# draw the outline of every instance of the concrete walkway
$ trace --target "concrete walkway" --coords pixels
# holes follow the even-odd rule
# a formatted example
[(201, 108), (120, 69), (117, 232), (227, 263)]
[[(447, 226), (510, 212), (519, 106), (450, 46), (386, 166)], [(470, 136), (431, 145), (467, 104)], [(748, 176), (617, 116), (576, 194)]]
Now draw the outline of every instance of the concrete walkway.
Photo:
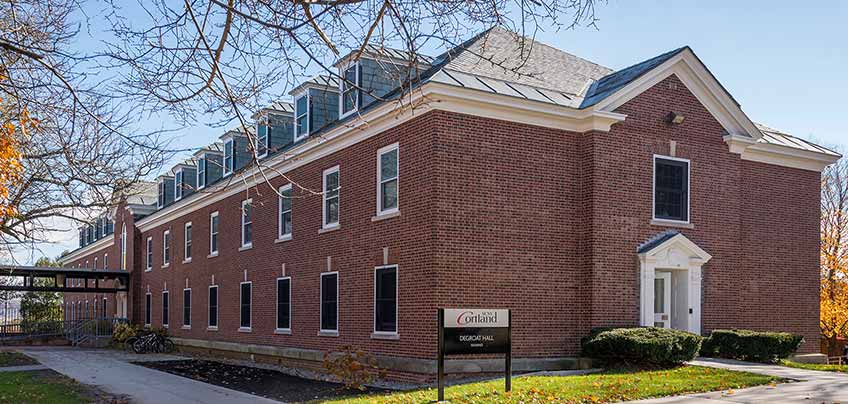
[(731, 393), (725, 391), (686, 395), (647, 400), (635, 401), (642, 404), (681, 403), (707, 404), (734, 403), (804, 403), (812, 404), (848, 402), (848, 375), (841, 373), (805, 370), (779, 366), (718, 359), (699, 358), (689, 364), (739, 371), (744, 371), (795, 380), (795, 382), (777, 384), (775, 387), (765, 386), (736, 390)]
[(157, 404), (216, 403), (279, 403), (272, 400), (201, 382), (129, 363), (131, 361), (180, 360), (185, 358), (168, 355), (155, 354), (147, 355), (136, 355), (119, 351), (103, 349), (87, 349), (59, 347), (41, 348), (24, 348), (20, 351), (37, 360), (43, 365), (85, 384), (94, 385), (112, 394), (131, 397), (133, 402)]

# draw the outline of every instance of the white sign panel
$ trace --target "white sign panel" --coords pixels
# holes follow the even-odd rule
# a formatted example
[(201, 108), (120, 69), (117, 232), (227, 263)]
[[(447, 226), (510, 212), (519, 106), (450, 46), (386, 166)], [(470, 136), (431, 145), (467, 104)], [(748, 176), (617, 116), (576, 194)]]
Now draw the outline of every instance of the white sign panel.
[(444, 309), (444, 328), (505, 328), (509, 327), (509, 310), (505, 309)]

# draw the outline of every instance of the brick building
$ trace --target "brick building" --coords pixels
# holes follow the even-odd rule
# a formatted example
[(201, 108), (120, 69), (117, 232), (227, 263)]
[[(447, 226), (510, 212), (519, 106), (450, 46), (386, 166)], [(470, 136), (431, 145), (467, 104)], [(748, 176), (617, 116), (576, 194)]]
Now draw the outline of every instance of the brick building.
[[(130, 293), (110, 303), (109, 311), (125, 315), (137, 324), (165, 327), (183, 348), (304, 367), (319, 367), (322, 354), (348, 344), (375, 354), (396, 377), (418, 378), (435, 372), (437, 307), (513, 308), (515, 369), (576, 367), (580, 339), (594, 327), (646, 325), (677, 328), (703, 334), (722, 327), (789, 331), (805, 335), (802, 352), (816, 352), (819, 342), (819, 207), (821, 170), (841, 157), (828, 149), (752, 122), (689, 47), (680, 48), (617, 72), (537, 42), (525, 64), (509, 67), (522, 58), (517, 36), (495, 28), (442, 55), (410, 62), (403, 52), (372, 48), (358, 61), (343, 57), (337, 65), (341, 79), (319, 76), (294, 89), (291, 103), (278, 102), (255, 114), (257, 124), (250, 132), (229, 131), (109, 214), (115, 230), (62, 258), (63, 265), (98, 268), (92, 259), (132, 272)], [(448, 369), (493, 370), (499, 361), (460, 359), (448, 362)], [(75, 306), (94, 297), (68, 293), (66, 302)], [(414, 91), (401, 93), (398, 83), (413, 83)], [(253, 163), (254, 153), (265, 168), (260, 172)]]

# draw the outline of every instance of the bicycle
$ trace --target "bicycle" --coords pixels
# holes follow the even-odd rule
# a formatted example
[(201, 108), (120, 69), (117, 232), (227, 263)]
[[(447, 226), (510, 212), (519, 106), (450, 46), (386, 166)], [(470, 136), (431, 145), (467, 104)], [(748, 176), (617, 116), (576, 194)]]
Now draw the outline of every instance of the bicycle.
[(145, 335), (139, 336), (132, 342), (132, 349), (136, 354), (149, 353), (170, 353), (176, 350), (175, 345), (171, 339), (166, 336), (162, 336), (155, 333), (150, 333)]

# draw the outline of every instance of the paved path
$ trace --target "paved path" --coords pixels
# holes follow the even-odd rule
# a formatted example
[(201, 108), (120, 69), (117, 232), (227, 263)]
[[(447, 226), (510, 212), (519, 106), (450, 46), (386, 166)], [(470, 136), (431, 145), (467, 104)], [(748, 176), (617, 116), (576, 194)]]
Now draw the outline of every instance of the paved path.
[(773, 387), (765, 386), (736, 390), (731, 395), (726, 391), (696, 394), (637, 401), (642, 404), (678, 403), (697, 404), (746, 403), (806, 403), (811, 404), (848, 402), (848, 375), (842, 373), (815, 371), (778, 366), (727, 360), (700, 358), (689, 363), (693, 365), (712, 367), (749, 372), (797, 380), (799, 382), (781, 383)]
[(157, 404), (216, 403), (280, 403), (268, 399), (170, 374), (130, 363), (128, 361), (185, 359), (170, 355), (135, 355), (114, 350), (98, 349), (63, 348), (53, 347), (49, 348), (24, 348), (22, 352), (50, 368), (82, 383), (96, 386), (112, 394), (131, 397), (133, 402)]
[(0, 372), (13, 372), (30, 371), (45, 370), (50, 368), (43, 365), (22, 365), (20, 366), (16, 366), (0, 367)]

